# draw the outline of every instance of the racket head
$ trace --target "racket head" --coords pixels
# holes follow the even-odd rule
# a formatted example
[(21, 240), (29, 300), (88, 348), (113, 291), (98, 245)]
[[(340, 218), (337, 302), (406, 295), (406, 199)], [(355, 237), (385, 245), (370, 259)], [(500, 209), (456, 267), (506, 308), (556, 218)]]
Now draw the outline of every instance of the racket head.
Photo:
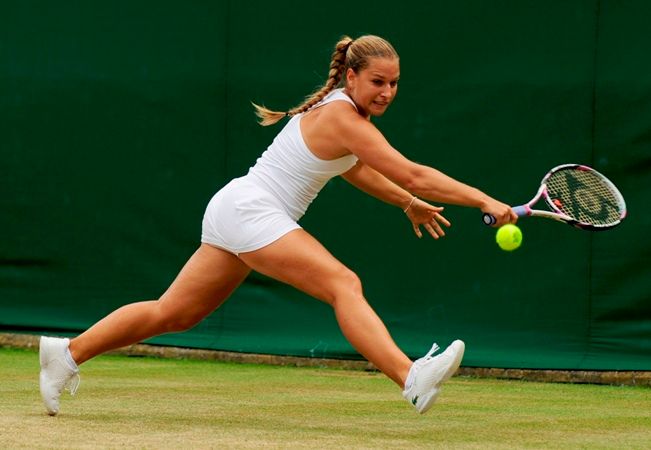
[(577, 164), (564, 164), (554, 168), (542, 179), (543, 193), (543, 198), (552, 211), (563, 216), (563, 220), (579, 228), (590, 230), (604, 230), (612, 228), (620, 224), (627, 214), (626, 204), (622, 195), (614, 184), (602, 174), (588, 166)]

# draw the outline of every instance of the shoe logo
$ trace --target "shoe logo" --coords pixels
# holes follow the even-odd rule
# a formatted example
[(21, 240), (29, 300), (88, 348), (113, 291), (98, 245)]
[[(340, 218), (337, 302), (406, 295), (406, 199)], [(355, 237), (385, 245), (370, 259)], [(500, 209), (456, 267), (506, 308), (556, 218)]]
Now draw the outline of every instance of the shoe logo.
[(416, 406), (419, 396), (417, 395), (413, 397), (411, 401), (412, 405)]

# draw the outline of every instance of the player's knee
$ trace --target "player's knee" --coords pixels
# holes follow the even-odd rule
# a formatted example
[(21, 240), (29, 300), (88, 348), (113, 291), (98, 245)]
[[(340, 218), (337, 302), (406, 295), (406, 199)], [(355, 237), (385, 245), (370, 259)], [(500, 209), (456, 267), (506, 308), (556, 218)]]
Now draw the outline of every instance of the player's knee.
[(181, 332), (189, 330), (198, 324), (203, 318), (186, 311), (181, 312), (168, 309), (159, 304), (158, 315), (159, 326), (163, 332)]
[(167, 328), (168, 332), (181, 332), (186, 331), (192, 328), (198, 324), (204, 317), (195, 317), (187, 315), (180, 315), (182, 316), (170, 318), (167, 322)]
[(335, 281), (333, 285), (331, 302), (330, 303), (334, 305), (338, 298), (358, 298), (363, 299), (363, 290), (361, 281), (357, 274), (349, 269), (346, 268), (341, 270), (339, 274), (337, 274)]

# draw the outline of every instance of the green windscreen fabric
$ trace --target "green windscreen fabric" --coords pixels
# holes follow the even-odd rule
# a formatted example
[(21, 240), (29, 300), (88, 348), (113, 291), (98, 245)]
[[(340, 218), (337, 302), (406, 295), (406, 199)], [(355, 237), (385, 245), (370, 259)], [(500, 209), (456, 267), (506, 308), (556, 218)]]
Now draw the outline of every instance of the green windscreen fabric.
[[(379, 34), (391, 41), (402, 58), (399, 94), (385, 116), (373, 121), (395, 147), (411, 159), (432, 166), (513, 205), (530, 200), (547, 169), (566, 162), (591, 165), (614, 181), (627, 201), (630, 216), (615, 230), (593, 234), (541, 219), (521, 219), (524, 245), (513, 253), (502, 252), (494, 242), (494, 229), (483, 226), (479, 210), (447, 205), (444, 215), (454, 224), (444, 239), (416, 238), (402, 211), (363, 194), (339, 178), (330, 181), (299, 223), (362, 279), (365, 295), (403, 351), (419, 358), (436, 340), (442, 347), (458, 337), (468, 344), (464, 365), (483, 367), (618, 370), (651, 370), (651, 243), (645, 232), (651, 224), (645, 201), (651, 194), (651, 39), (646, 22), (651, 6), (644, 1), (498, 1), (348, 3), (344, 11), (300, 1), (266, 2), (146, 1), (106, 5), (77, 2), (59, 4), (34, 0), (0, 4), (0, 231), (0, 329), (75, 335), (123, 304), (160, 297), (199, 244), (203, 211), (211, 196), (230, 179), (244, 174), (284, 124), (263, 128), (256, 124), (251, 102), (286, 111), (325, 80), (334, 43), (343, 35)], [(336, 358), (360, 358), (340, 332), (330, 306), (254, 272), (222, 307), (188, 332), (155, 337), (150, 343), (245, 352)]]

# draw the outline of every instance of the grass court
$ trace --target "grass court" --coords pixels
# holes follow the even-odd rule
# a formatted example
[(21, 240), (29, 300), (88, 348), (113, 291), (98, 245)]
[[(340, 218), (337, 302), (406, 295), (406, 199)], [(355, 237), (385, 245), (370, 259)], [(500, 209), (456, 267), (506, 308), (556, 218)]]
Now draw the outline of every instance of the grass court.
[(513, 448), (648, 448), (651, 444), (651, 388), (546, 383), (455, 377), (447, 383), (437, 404), (425, 415), (419, 415), (402, 398), (398, 389), (380, 373), (350, 370), (288, 367), (146, 357), (101, 356), (82, 366), (80, 388), (75, 398), (64, 392), (59, 416), (49, 417), (42, 406), (38, 388), (38, 354), (32, 350), (2, 348), (0, 352), (0, 371), (3, 381), (0, 387), (0, 448), (58, 448), (62, 449), (105, 448), (165, 449), (170, 448), (301, 448), (322, 449), (447, 448), (470, 449)]

